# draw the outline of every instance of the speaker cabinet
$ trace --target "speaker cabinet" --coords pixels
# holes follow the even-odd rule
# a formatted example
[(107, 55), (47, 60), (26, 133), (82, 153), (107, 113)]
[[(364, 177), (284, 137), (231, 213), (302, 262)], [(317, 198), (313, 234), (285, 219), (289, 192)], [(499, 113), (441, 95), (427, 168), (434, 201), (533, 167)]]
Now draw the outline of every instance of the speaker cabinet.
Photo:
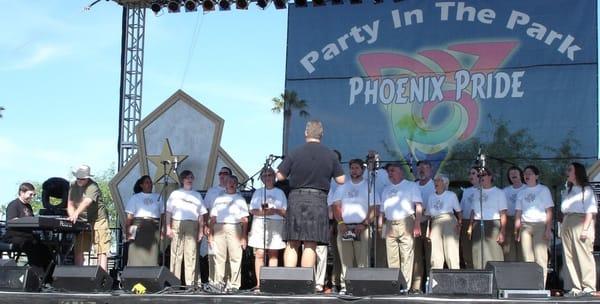
[(277, 294), (312, 294), (315, 292), (314, 271), (313, 267), (302, 267), (298, 268), (284, 267), (262, 267), (260, 273), (260, 287), (262, 292)]
[(69, 291), (88, 292), (93, 292), (110, 291), (112, 288), (113, 280), (108, 273), (98, 266), (57, 266), (54, 271), (53, 276), (53, 287), (57, 289), (61, 289)]
[(399, 295), (401, 290), (406, 290), (407, 286), (406, 282), (399, 268), (348, 268), (346, 274), (345, 282), (346, 284), (347, 293), (356, 296), (379, 295)]
[(0, 290), (5, 291), (19, 291), (36, 292), (40, 291), (42, 283), (41, 280), (41, 274), (36, 273), (32, 268), (23, 266), (0, 266)]
[(158, 292), (169, 286), (177, 286), (181, 285), (181, 281), (165, 267), (151, 266), (128, 266), (123, 271), (121, 275), (121, 282), (124, 290), (131, 291), (136, 284), (140, 284), (144, 286), (147, 292)]
[(428, 293), (440, 295), (459, 295), (484, 296), (493, 297), (493, 273), (489, 270), (469, 270), (447, 269), (432, 269), (430, 272), (430, 278), (429, 282)]
[(486, 270), (491, 270), (493, 273), (493, 285), (494, 291), (503, 290), (541, 290), (545, 289), (543, 281), (543, 271), (542, 267), (533, 262), (512, 262), (490, 261), (486, 263)]

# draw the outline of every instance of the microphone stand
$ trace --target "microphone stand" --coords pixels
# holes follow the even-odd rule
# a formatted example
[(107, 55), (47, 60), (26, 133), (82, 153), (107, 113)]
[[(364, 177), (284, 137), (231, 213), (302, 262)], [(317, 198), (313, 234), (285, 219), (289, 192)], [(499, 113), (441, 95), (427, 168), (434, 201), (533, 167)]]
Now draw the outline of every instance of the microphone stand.
[(482, 156), (481, 147), (479, 147), (478, 155), (476, 162), (477, 162), (479, 185), (479, 194), (480, 216), (480, 248), (481, 252), (480, 256), (481, 264), (481, 269), (484, 269), (484, 242), (485, 232), (483, 214), (483, 178), (485, 171), (485, 156)]
[[(166, 219), (167, 201), (167, 197), (166, 197), (168, 189), (169, 181), (169, 173), (173, 168), (173, 164), (169, 161), (162, 161), (163, 169), (163, 175), (158, 179), (156, 183), (162, 179), (164, 179), (164, 185), (159, 196), (158, 200), (160, 201), (162, 200), (164, 216), (160, 216), (159, 227), (159, 258), (162, 252), (161, 266), (165, 266), (166, 262), (166, 253), (163, 251), (166, 249), (166, 244), (161, 240), (161, 236), (167, 237), (166, 232)], [(167, 165), (170, 164), (169, 171), (167, 171)], [(165, 248), (162, 248), (164, 244)]]
[[(378, 157), (375, 155), (367, 155), (367, 167), (368, 173), (367, 177), (368, 187), (368, 202), (367, 219), (370, 215), (371, 206), (375, 206), (375, 185), (378, 163)], [(371, 267), (376, 268), (377, 266), (377, 250), (376, 246), (378, 226), (378, 221), (376, 218), (375, 222), (375, 229), (372, 229), (372, 224), (366, 228), (369, 229), (368, 234), (371, 238), (370, 243), (371, 249), (369, 252), (373, 251), (372, 257), (368, 257)]]
[(264, 267), (268, 267), (268, 252), (266, 246), (266, 240), (267, 220), (265, 212), (268, 206), (266, 201), (267, 187), (265, 182), (262, 178), (262, 174), (264, 174), (270, 167), (271, 169), (272, 164), (275, 160), (274, 155), (269, 155), (266, 160), (260, 172), (261, 176), (261, 180), (263, 184), (262, 199), (261, 207), (262, 211), (263, 227), (263, 263)]

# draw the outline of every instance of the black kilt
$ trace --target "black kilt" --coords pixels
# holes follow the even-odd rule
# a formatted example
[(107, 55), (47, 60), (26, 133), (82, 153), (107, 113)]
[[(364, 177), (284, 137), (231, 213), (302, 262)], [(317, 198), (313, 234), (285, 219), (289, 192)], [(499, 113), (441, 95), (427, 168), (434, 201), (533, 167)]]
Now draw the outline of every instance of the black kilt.
[(329, 244), (329, 224), (327, 200), (327, 193), (321, 190), (301, 188), (292, 190), (289, 195), (286, 219), (286, 228), (285, 241), (311, 241), (316, 242), (320, 245), (325, 245)]

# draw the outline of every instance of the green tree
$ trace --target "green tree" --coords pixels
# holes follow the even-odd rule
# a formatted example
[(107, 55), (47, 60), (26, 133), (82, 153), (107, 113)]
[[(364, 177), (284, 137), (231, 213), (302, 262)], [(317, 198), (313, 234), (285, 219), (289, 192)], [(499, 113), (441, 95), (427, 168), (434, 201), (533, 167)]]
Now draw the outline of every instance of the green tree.
[(284, 120), (284, 126), (283, 130), (284, 134), (283, 143), (283, 153), (286, 154), (288, 149), (288, 141), (291, 123), (292, 111), (298, 111), (298, 114), (302, 117), (309, 117), (310, 115), (308, 111), (306, 110), (308, 107), (307, 101), (300, 99), (295, 91), (289, 91), (285, 90), (281, 95), (272, 99), (273, 105), (271, 111), (275, 113), (279, 113), (283, 112)]
[[(516, 165), (522, 168), (528, 165), (535, 165), (541, 170), (540, 181), (554, 191), (560, 191), (562, 185), (565, 181), (564, 169), (571, 161), (581, 158), (572, 149), (580, 144), (573, 136), (571, 132), (566, 135), (565, 139), (558, 148), (550, 147), (536, 141), (529, 133), (527, 129), (519, 129), (511, 132), (506, 121), (489, 118), (494, 126), (489, 142), (483, 142), (480, 138), (474, 137), (453, 149), (451, 157), (442, 164), (441, 171), (449, 175), (451, 181), (468, 181), (468, 168), (474, 165), (474, 161), (480, 147), (484, 147), (482, 152), (487, 156), (487, 164), (495, 172), (495, 184), (499, 187), (508, 186), (506, 172), (510, 166)], [(540, 157), (539, 151), (549, 151), (552, 157)]]

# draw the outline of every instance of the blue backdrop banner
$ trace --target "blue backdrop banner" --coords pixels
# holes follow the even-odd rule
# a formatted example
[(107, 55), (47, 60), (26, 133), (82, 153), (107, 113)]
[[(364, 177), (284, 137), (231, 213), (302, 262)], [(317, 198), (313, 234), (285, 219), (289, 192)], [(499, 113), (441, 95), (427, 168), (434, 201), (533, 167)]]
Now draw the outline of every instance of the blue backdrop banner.
[(596, 158), (598, 154), (598, 101), (596, 1), (584, 0), (423, 1), (419, 0), (389, 1), (374, 5), (370, 0), (360, 4), (327, 5), (320, 7), (290, 7), (287, 57), (286, 90), (295, 92), (306, 104), (302, 109), (291, 105), (291, 115), (286, 118), (285, 135), (288, 139), (288, 149), (302, 144), (305, 123), (309, 118), (323, 121), (325, 129), (324, 143), (343, 152), (344, 160), (364, 157), (368, 150), (377, 150), (382, 160), (431, 160), (440, 165), (460, 152), (476, 153), (475, 148), (481, 145), (484, 150), (504, 139), (514, 140), (517, 146), (488, 152), (498, 158), (552, 158), (561, 156), (561, 147), (569, 146), (566, 153), (585, 158)]

